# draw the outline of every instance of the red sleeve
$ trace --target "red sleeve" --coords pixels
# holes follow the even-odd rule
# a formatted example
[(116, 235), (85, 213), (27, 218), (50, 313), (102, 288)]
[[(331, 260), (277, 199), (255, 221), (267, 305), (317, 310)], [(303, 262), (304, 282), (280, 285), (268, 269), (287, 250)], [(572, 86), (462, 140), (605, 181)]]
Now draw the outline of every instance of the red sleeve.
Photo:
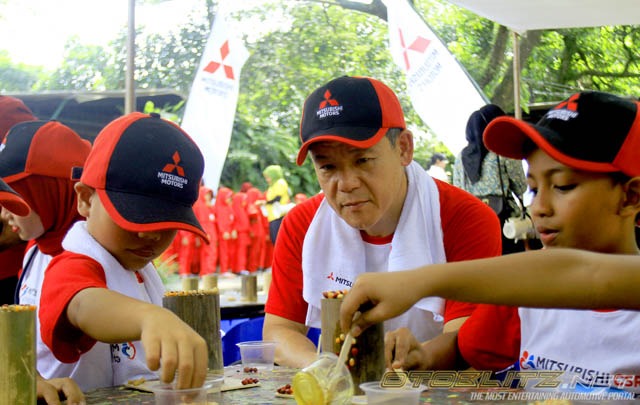
[(104, 270), (100, 264), (89, 257), (69, 252), (63, 252), (52, 260), (45, 272), (45, 276), (42, 287), (39, 315), (41, 330), (41, 337), (43, 341), (60, 361), (68, 363), (77, 361), (81, 354), (91, 349), (96, 341), (71, 325), (66, 317), (66, 310), (69, 303), (76, 294), (83, 289), (95, 287), (100, 288), (107, 288)]
[(307, 303), (303, 298), (302, 247), (307, 230), (324, 196), (319, 194), (292, 208), (283, 219), (274, 249), (272, 267), (272, 280), (265, 308), (265, 312), (304, 324), (306, 319)]
[(517, 307), (501, 306), (484, 304), (480, 304), (469, 319), (467, 319), (461, 327), (458, 334), (458, 348), (464, 360), (472, 367), (479, 370), (487, 370), (500, 371), (513, 364), (519, 359), (520, 345), (520, 321)]
[[(499, 219), (491, 209), (477, 198), (465, 191), (442, 181), (435, 180), (439, 190), (441, 211), (441, 219), (446, 257), (448, 262), (462, 261), (501, 255), (501, 232)], [(445, 306), (444, 322), (454, 319), (469, 316), (477, 306), (473, 304), (447, 300)]]

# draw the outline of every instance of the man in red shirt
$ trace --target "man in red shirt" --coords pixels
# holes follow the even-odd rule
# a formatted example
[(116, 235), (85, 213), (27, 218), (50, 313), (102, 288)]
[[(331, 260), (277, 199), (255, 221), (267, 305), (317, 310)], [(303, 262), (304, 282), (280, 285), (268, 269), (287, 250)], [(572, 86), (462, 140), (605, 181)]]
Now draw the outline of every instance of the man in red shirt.
[[(276, 351), (276, 363), (300, 368), (315, 361), (316, 347), (305, 335), (309, 327), (320, 327), (320, 301), (323, 291), (349, 289), (359, 273), (367, 272), (391, 272), (429, 264), (496, 256), (502, 251), (498, 219), (490, 208), (467, 192), (430, 177), (413, 159), (413, 136), (406, 126), (399, 100), (390, 88), (371, 77), (344, 77), (335, 79), (315, 90), (305, 101), (300, 132), (302, 144), (297, 159), (299, 165), (310, 155), (322, 192), (293, 208), (284, 219), (275, 248), (272, 266), (272, 282), (265, 310), (264, 339), (281, 342)], [(386, 322), (386, 351), (395, 350), (397, 356), (404, 356), (413, 348), (444, 332), (454, 333), (474, 309), (473, 305), (436, 298), (420, 301), (405, 314)], [(406, 358), (406, 369), (410, 368), (411, 358)]]

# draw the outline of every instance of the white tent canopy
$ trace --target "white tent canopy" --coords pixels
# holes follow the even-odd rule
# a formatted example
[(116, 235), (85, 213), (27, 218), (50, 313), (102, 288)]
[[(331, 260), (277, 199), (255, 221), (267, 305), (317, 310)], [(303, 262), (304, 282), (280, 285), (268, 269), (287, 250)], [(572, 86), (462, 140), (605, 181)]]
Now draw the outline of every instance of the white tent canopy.
[(513, 31), (520, 33), (530, 30), (551, 29), (640, 24), (640, 1), (635, 0), (481, 0), (447, 0), (451, 3), (469, 10), (483, 17), (505, 26)]
[(520, 72), (519, 49), (517, 35), (532, 30), (627, 25), (640, 25), (640, 0), (634, 0), (468, 0), (447, 0), (448, 2), (469, 10), (480, 16), (493, 21), (510, 29), (514, 34), (514, 107), (516, 117), (521, 119), (520, 98)]

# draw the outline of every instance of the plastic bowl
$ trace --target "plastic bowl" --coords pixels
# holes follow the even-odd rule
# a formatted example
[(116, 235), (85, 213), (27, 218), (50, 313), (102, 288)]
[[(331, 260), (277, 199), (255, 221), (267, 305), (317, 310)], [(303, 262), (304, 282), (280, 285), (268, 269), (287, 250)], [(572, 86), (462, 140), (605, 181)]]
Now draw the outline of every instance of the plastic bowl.
[(408, 405), (415, 405), (419, 404), (421, 392), (426, 388), (420, 387), (416, 388), (410, 385), (407, 385), (403, 387), (381, 387), (378, 381), (362, 383), (359, 386), (365, 394), (367, 399), (367, 404), (382, 404), (395, 405), (399, 404)]
[(255, 368), (259, 371), (273, 371), (275, 354), (276, 342), (268, 341), (247, 341), (235, 344), (239, 347), (243, 367)]
[(207, 405), (211, 403), (221, 403), (222, 398), (221, 393), (221, 389), (224, 381), (224, 377), (219, 377), (206, 380), (202, 387), (186, 389), (175, 389), (173, 383), (163, 383), (159, 381), (152, 382), (149, 388), (154, 394), (155, 404), (160, 405), (186, 404), (199, 405)]

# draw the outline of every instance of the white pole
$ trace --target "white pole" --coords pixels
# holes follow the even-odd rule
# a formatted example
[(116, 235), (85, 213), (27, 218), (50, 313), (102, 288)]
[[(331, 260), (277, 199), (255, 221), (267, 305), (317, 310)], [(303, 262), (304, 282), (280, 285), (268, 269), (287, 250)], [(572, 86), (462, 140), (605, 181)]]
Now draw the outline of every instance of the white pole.
[(522, 115), (520, 99), (521, 88), (520, 84), (520, 56), (519, 39), (518, 34), (514, 31), (512, 31), (513, 43), (513, 64), (514, 98), (514, 116), (518, 119), (522, 119)]
[(125, 77), (125, 115), (134, 111), (136, 103), (135, 96), (134, 68), (135, 48), (135, 0), (129, 0), (128, 5), (128, 24), (127, 47), (126, 76)]

